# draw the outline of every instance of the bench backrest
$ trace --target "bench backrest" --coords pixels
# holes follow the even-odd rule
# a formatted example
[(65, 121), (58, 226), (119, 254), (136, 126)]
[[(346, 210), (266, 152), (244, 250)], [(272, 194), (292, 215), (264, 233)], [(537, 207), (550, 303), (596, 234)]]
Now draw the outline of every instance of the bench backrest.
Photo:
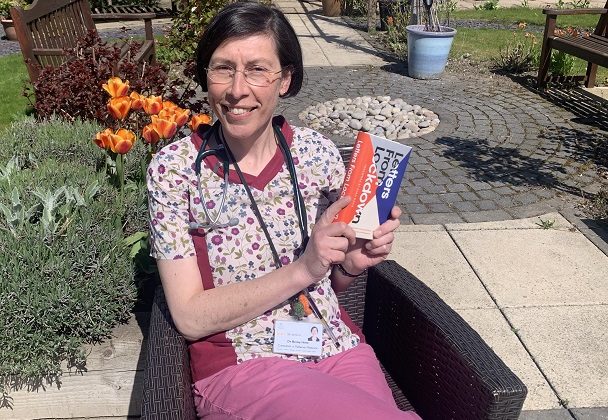
[(78, 39), (87, 34), (88, 30), (96, 30), (91, 14), (90, 6), (88, 0), (36, 0), (27, 10), (17, 7), (11, 8), (11, 14), (22, 52), (27, 66), (30, 79), (33, 83), (37, 79), (40, 69), (46, 66), (58, 66), (64, 62), (64, 50), (75, 47)]
[[(595, 35), (603, 36), (604, 37), (608, 37), (608, 13), (603, 13), (600, 18), (597, 26), (594, 32)], [(604, 9), (608, 9), (608, 0), (604, 6)]]

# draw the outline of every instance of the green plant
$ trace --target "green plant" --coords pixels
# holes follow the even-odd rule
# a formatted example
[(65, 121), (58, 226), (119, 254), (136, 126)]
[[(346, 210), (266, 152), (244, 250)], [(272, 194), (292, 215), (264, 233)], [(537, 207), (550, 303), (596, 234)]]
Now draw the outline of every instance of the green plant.
[(407, 33), (405, 29), (408, 24), (410, 15), (408, 9), (404, 10), (396, 4), (392, 4), (389, 9), (389, 15), (387, 19), (387, 31), (383, 40), (390, 50), (400, 56), (404, 56), (407, 50)]
[(158, 53), (159, 59), (163, 62), (185, 62), (194, 59), (197, 44), (206, 26), (220, 9), (229, 3), (231, 0), (176, 0), (178, 13), (172, 20), (172, 26), (167, 36), (159, 44)]
[(118, 192), (96, 168), (103, 158), (102, 151), (92, 147), (90, 139), (99, 128), (96, 124), (77, 122), (70, 124), (55, 118), (45, 122), (28, 119), (14, 124), (1, 135), (0, 166), (3, 175), (0, 181), (0, 321), (0, 406), (12, 404), (8, 392), (25, 387), (35, 389), (46, 384), (61, 384), (61, 362), (65, 360), (69, 368), (85, 369), (85, 356), (82, 352), (82, 344), (96, 342), (108, 336), (114, 326), (128, 318), (136, 297), (133, 267), (125, 244), (123, 227), (132, 216), (129, 212), (140, 198), (128, 193), (123, 203), (118, 198)]
[(10, 10), (13, 7), (24, 7), (28, 4), (23, 0), (0, 0), (0, 18), (3, 19), (11, 19)]
[(553, 228), (554, 224), (555, 224), (555, 220), (543, 220), (543, 219), (539, 217), (539, 222), (534, 223), (543, 229), (546, 230)]
[(558, 75), (566, 75), (571, 74), (574, 68), (575, 62), (575, 58), (572, 56), (562, 51), (557, 51), (552, 54), (549, 72)]
[(481, 5), (474, 5), (474, 9), (477, 10), (494, 10), (498, 9), (498, 4), (499, 0), (487, 0)]
[(512, 40), (499, 50), (499, 56), (494, 61), (494, 67), (508, 73), (520, 73), (529, 71), (538, 66), (539, 54), (535, 35), (528, 32), (523, 34), (520, 32), (514, 32)]

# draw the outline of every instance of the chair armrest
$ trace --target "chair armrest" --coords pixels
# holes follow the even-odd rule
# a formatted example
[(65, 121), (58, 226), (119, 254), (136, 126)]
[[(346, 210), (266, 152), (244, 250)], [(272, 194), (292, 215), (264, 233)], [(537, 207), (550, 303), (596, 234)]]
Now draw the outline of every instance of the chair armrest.
[(168, 420), (177, 419), (196, 419), (191, 387), (191, 376), (188, 353), (185, 339), (175, 328), (171, 319), (163, 291), (161, 286), (157, 286), (151, 313), (147, 348), (142, 409), (142, 419)]
[(151, 20), (156, 17), (156, 13), (101, 13), (97, 14), (92, 14), (93, 21), (99, 21), (118, 20), (122, 21), (145, 20)]
[(592, 14), (604, 14), (608, 12), (608, 9), (602, 8), (580, 8), (576, 9), (543, 9), (542, 13), (549, 15), (571, 15)]
[(377, 356), (419, 414), (425, 419), (465, 418), (470, 419), (516, 419), (520, 414), (527, 391), (526, 387), (471, 327), (434, 292), (409, 272), (394, 261), (386, 261), (369, 270), (367, 285), (363, 331), (367, 341), (375, 349)]

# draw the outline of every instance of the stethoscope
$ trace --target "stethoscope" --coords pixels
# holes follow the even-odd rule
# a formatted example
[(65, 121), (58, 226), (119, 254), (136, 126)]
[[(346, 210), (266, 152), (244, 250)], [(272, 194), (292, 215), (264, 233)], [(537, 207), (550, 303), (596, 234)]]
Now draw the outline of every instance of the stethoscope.
[[(203, 141), (194, 163), (194, 168), (197, 179), (197, 190), (206, 220), (202, 222), (189, 222), (189, 229), (203, 229), (216, 230), (236, 226), (239, 222), (239, 218), (231, 217), (227, 223), (221, 223), (220, 220), (228, 194), (229, 174), (230, 163), (234, 163), (234, 159), (226, 144), (220, 122), (216, 120), (216, 123), (202, 135)], [(211, 156), (216, 156), (222, 165), (223, 176), (222, 197), (217, 213), (214, 218), (210, 213), (201, 188), (201, 167), (204, 159)], [(307, 213), (299, 187), (294, 162), (285, 138), (279, 126), (273, 123), (273, 130), (287, 166), (292, 186), (296, 211), (299, 219), (299, 226), (303, 242), (308, 238)], [(209, 142), (212, 137), (216, 138), (219, 145), (214, 148), (207, 148)]]

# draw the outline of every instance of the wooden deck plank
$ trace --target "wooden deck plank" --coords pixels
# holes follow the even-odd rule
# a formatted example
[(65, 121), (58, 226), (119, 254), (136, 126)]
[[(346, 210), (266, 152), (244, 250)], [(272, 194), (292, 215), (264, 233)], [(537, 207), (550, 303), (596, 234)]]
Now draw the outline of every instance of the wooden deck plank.
[(29, 419), (125, 418), (140, 415), (143, 385), (143, 363), (145, 363), (145, 338), (147, 334), (148, 316), (138, 314), (137, 320), (134, 315), (129, 322), (114, 329), (112, 338), (98, 345), (88, 347), (90, 353), (87, 359), (87, 371), (82, 373), (73, 372), (64, 374), (60, 390), (55, 386), (50, 386), (37, 392), (18, 391), (10, 394), (13, 399), (13, 409), (0, 408), (0, 419), (9, 419), (14, 420)]

